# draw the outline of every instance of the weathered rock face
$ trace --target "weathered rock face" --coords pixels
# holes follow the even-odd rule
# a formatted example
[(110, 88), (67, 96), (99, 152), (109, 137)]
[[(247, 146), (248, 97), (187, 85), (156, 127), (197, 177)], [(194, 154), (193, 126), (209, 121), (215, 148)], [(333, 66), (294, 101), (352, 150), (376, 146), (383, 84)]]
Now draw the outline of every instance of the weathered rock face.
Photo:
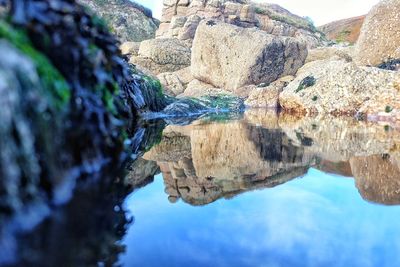
[(324, 38), (317, 31), (310, 21), (295, 15), (275, 4), (260, 4), (245, 0), (233, 0), (229, 1), (223, 0), (214, 1), (196, 0), (164, 0), (163, 14), (161, 20), (161, 24), (157, 32), (157, 37), (175, 37), (188, 43), (191, 44), (197, 27), (202, 19), (212, 19), (246, 28), (256, 27), (271, 34), (295, 37), (307, 43), (308, 47), (316, 47), (324, 43)]
[(400, 204), (400, 168), (398, 159), (389, 154), (383, 154), (381, 155), (377, 155), (366, 157), (355, 157), (350, 160), (352, 171), (356, 181), (356, 185), (360, 193), (364, 199), (371, 201), (388, 205), (396, 205)]
[(129, 0), (79, 0), (77, 1), (87, 6), (107, 22), (111, 29), (122, 42), (131, 41), (139, 42), (145, 40), (154, 38), (159, 23), (156, 19), (152, 18), (152, 14), (150, 10), (136, 3)]
[(299, 72), (295, 80), (289, 84), (281, 94), (279, 98), (280, 104), (284, 109), (299, 113), (306, 114), (316, 113), (325, 114), (347, 114), (388, 115), (396, 114), (400, 106), (400, 92), (396, 86), (400, 77), (398, 72), (382, 70), (377, 68), (359, 67), (352, 63), (347, 63), (344, 61), (315, 61), (305, 65)]
[(400, 59), (400, 2), (397, 0), (383, 0), (374, 7), (367, 16), (363, 25), (359, 39), (356, 45), (355, 59), (358, 64), (363, 65), (370, 65), (375, 66), (391, 59)]
[(308, 55), (306, 59), (306, 63), (307, 63), (318, 60), (325, 60), (329, 59), (334, 60), (338, 60), (343, 59), (349, 62), (353, 61), (352, 56), (353, 58), (354, 51), (353, 47), (338, 47), (332, 46), (334, 47), (321, 47), (309, 50)]
[(283, 88), (287, 86), (294, 78), (293, 76), (288, 76), (282, 78), (275, 82), (274, 82), (268, 86), (248, 86), (252, 88), (247, 88), (244, 90), (250, 92), (248, 97), (245, 102), (246, 106), (253, 108), (275, 108), (275, 109), (279, 107), (279, 94), (282, 92)]
[(156, 75), (161, 73), (168, 72), (172, 72), (177, 71), (186, 67), (190, 66), (191, 52), (190, 48), (182, 42), (177, 39), (173, 38), (161, 38), (157, 39), (148, 40), (141, 42), (140, 47), (138, 52), (138, 56), (129, 58), (131, 63), (136, 64), (149, 70)]
[(203, 82), (196, 79), (194, 79), (188, 84), (186, 89), (183, 94), (179, 96), (186, 97), (197, 97), (215, 95), (221, 94), (226, 95), (233, 95), (233, 93), (220, 88), (216, 88), (212, 85)]
[(186, 89), (189, 83), (193, 80), (193, 76), (191, 74), (190, 67), (188, 67), (175, 72), (172, 72), (162, 73), (157, 76), (163, 86), (165, 91), (170, 93), (171, 95), (176, 96), (182, 94)]
[(279, 37), (268, 34), (255, 28), (249, 29), (242, 28), (232, 25), (211, 20), (207, 20), (201, 22), (197, 30), (192, 49), (192, 63), (191, 68), (193, 76), (197, 79), (215, 86), (221, 88), (231, 91), (250, 84), (270, 83), (281, 77), (295, 74), (298, 69), (302, 66), (307, 55), (307, 49), (305, 44), (299, 42), (293, 38)]
[(359, 37), (361, 28), (364, 22), (366, 16), (365, 15), (341, 20), (332, 22), (319, 27), (317, 28), (325, 33), (328, 39), (339, 43), (344, 42), (351, 44), (356, 43)]

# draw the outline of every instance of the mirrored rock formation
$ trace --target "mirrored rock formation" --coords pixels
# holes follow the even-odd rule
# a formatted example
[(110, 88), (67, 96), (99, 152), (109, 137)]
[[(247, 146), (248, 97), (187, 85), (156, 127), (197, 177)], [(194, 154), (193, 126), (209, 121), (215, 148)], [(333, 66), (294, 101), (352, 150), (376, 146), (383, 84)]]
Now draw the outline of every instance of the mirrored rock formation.
[(202, 205), (210, 203), (220, 198), (229, 198), (243, 192), (277, 185), (305, 174), (309, 166), (314, 164), (313, 156), (305, 153), (303, 147), (293, 145), (291, 140), (280, 129), (269, 129), (250, 125), (243, 121), (221, 123), (212, 123), (204, 124), (200, 123), (187, 126), (168, 126), (164, 131), (162, 142), (144, 155), (144, 159), (157, 161), (162, 171), (169, 199), (173, 202), (180, 198), (191, 205)]
[(398, 155), (388, 154), (382, 154), (380, 155), (375, 155), (364, 157), (355, 157), (350, 160), (351, 167), (353, 172), (357, 187), (362, 197), (366, 200), (387, 205), (400, 205), (400, 159)]
[(364, 199), (374, 202), (385, 204), (397, 204), (397, 191), (400, 191), (400, 176), (393, 156), (389, 156), (390, 160), (382, 158), (382, 154), (394, 153), (400, 143), (400, 132), (393, 130), (388, 126), (360, 121), (346, 117), (339, 118), (331, 117), (298, 118), (289, 114), (277, 115), (274, 111), (262, 110), (247, 110), (243, 118), (237, 120), (215, 123), (205, 120), (200, 120), (186, 126), (169, 126), (164, 130), (161, 142), (144, 155), (144, 159), (157, 162), (163, 175), (168, 197), (172, 203), (180, 199), (192, 205), (205, 205), (221, 198), (231, 198), (243, 192), (275, 186), (302, 176), (312, 167), (327, 173), (335, 174), (346, 177), (355, 177), (357, 186)]

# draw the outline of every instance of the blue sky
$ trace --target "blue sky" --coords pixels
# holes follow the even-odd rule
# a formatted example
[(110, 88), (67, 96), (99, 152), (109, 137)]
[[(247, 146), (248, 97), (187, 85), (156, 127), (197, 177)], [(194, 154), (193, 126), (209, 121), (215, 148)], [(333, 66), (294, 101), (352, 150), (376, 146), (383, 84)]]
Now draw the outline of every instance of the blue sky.
[(155, 182), (132, 194), (127, 200), (125, 206), (135, 218), (135, 222), (129, 229), (124, 241), (127, 249), (120, 262), (128, 266), (190, 266), (239, 267), (278, 266), (306, 267), (325, 266), (379, 267), (399, 266), (400, 236), (398, 235), (400, 207), (376, 205), (363, 200), (355, 187), (353, 179), (323, 173), (311, 168), (307, 175), (300, 179), (296, 179), (276, 187), (244, 193), (232, 199), (221, 199), (206, 206), (194, 207), (180, 201), (174, 204), (170, 204), (164, 191), (165, 187), (161, 175), (155, 177)]
[[(321, 25), (336, 20), (365, 14), (370, 10), (372, 6), (379, 2), (379, 0), (307, 0), (272, 0), (268, 1), (262, 0), (255, 0), (258, 2), (276, 3), (298, 15), (311, 17), (314, 21), (316, 25)], [(139, 3), (152, 9), (153, 11), (154, 17), (159, 18), (161, 14), (162, 6), (162, 0), (135, 0)]]

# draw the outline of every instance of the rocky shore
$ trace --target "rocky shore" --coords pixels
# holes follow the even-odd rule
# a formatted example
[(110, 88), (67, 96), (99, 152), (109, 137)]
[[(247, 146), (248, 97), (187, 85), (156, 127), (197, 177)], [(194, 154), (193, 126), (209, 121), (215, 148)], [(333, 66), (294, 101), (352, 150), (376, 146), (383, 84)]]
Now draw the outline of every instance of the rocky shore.
[[(353, 39), (355, 45), (336, 44), (326, 39), (324, 33), (315, 28), (309, 20), (299, 17), (276, 5), (268, 4), (259, 4), (249, 1), (177, 1), (165, 1), (160, 26), (156, 34), (156, 38), (139, 43), (126, 43), (121, 46), (122, 50), (138, 68), (158, 78), (167, 94), (178, 97), (194, 97), (216, 95), (229, 95), (242, 98), (246, 106), (252, 108), (264, 107), (280, 109), (293, 113), (308, 115), (322, 114), (349, 115), (372, 120), (383, 120), (396, 121), (400, 120), (399, 105), (399, 27), (399, 6), (397, 1), (385, 0), (376, 5), (364, 19), (356, 21), (360, 28)], [(353, 19), (339, 25), (352, 25)]]
[[(0, 49), (3, 55), (0, 65), (0, 92), (2, 108), (0, 115), (0, 201), (0, 248), (4, 252), (1, 261), (14, 257), (16, 247), (11, 246), (20, 232), (31, 230), (60, 206), (67, 204), (77, 192), (87, 192), (87, 187), (96, 190), (118, 187), (127, 194), (132, 191), (133, 186), (127, 186), (120, 178), (124, 176), (124, 165), (151, 148), (159, 139), (161, 129), (138, 122), (144, 118), (163, 117), (167, 120), (180, 117), (190, 117), (194, 119), (207, 113), (240, 112), (244, 109), (243, 100), (237, 97), (224, 95), (210, 97), (177, 99), (164, 94), (162, 86), (156, 78), (145, 74), (129, 63), (119, 50), (119, 42), (109, 30), (107, 23), (99, 17), (95, 16), (83, 6), (71, 0), (52, 1), (0, 1)], [(139, 8), (132, 4), (129, 8)]]
[[(70, 216), (68, 208), (80, 210), (79, 196), (92, 207), (104, 203), (105, 210), (94, 219), (108, 218), (98, 230), (108, 234), (97, 247), (98, 251), (122, 236), (128, 221), (122, 206), (123, 197), (151, 180), (155, 173), (163, 172), (170, 202), (181, 198), (194, 205), (200, 205), (261, 187), (272, 187), (304, 174), (311, 167), (354, 175), (359, 192), (365, 199), (386, 204), (399, 204), (398, 183), (390, 178), (399, 175), (397, 134), (390, 135), (387, 130), (388, 124), (398, 127), (400, 122), (400, 7), (398, 0), (384, 0), (375, 6), (366, 17), (355, 46), (343, 46), (328, 41), (309, 19), (298, 16), (275, 4), (260, 4), (245, 0), (164, 0), (162, 19), (157, 21), (148, 9), (130, 1), (64, 0), (0, 0), (0, 105), (0, 248), (10, 260), (17, 249), (14, 245), (18, 233), (30, 231), (46, 217), (57, 225), (57, 216), (51, 213), (61, 205), (68, 205), (64, 213)], [(237, 122), (196, 128), (191, 122), (212, 112), (217, 120), (242, 114), (249, 123)], [(336, 115), (349, 115), (360, 120), (383, 121), (385, 126), (362, 121), (336, 120)], [(144, 159), (133, 163), (125, 180), (124, 165), (144, 154)], [(264, 108), (265, 115), (253, 114), (250, 109), (243, 115), (246, 108)], [(104, 262), (116, 263), (115, 255), (101, 255)], [(347, 138), (326, 137), (327, 132), (341, 135)], [(96, 243), (99, 237), (91, 231), (89, 239)], [(95, 222), (91, 221), (83, 226), (87, 231)], [(318, 115), (329, 119), (320, 125)], [(94, 255), (91, 264), (98, 262), (99, 255)], [(280, 109), (284, 114), (277, 119), (275, 115)], [(46, 252), (56, 253), (50, 246)], [(69, 202), (74, 194), (79, 198)], [(101, 202), (94, 196), (102, 195)]]
[[(16, 211), (30, 195), (36, 195), (42, 184), (46, 184), (46, 195), (56, 196), (52, 201), (59, 203), (68, 200), (68, 195), (57, 197), (56, 191), (63, 190), (80, 177), (101, 175), (101, 169), (108, 165), (118, 166), (130, 153), (137, 155), (152, 145), (140, 146), (144, 130), (136, 125), (140, 118), (152, 119), (160, 117), (177, 122), (183, 117), (197, 118), (209, 112), (243, 112), (245, 107), (270, 108), (305, 116), (345, 114), (375, 121), (386, 121), (395, 124), (400, 120), (399, 30), (397, 26), (400, 7), (397, 1), (385, 0), (376, 5), (366, 17), (355, 47), (330, 46), (323, 34), (317, 30), (309, 20), (295, 15), (277, 5), (254, 3), (250, 1), (164, 1), (163, 14), (155, 38), (136, 43), (137, 39), (133, 38), (118, 49), (118, 41), (108, 31), (107, 23), (114, 25), (116, 21), (108, 19), (101, 1), (83, 1), (108, 22), (87, 12), (87, 8), (72, 1), (62, 0), (30, 7), (17, 1), (1, 1), (3, 18), (0, 23), (1, 46), (5, 56), (1, 64), (1, 92), (3, 105), (1, 134), (2, 138), (0, 172), (4, 179), (4, 209), (10, 212)], [(149, 11), (137, 4), (109, 2), (115, 8), (146, 17), (146, 23), (155, 22)], [(131, 31), (121, 24), (121, 28), (110, 27), (122, 40), (132, 38), (119, 30)], [(149, 33), (142, 39), (154, 36), (146, 25), (140, 29)], [(56, 152), (61, 154), (60, 160), (54, 161)], [(67, 20), (71, 15), (75, 18), (74, 23)], [(44, 21), (42, 16), (57, 19)], [(56, 140), (51, 144), (45, 143), (47, 139)], [(22, 69), (18, 68), (20, 62), (25, 62)]]

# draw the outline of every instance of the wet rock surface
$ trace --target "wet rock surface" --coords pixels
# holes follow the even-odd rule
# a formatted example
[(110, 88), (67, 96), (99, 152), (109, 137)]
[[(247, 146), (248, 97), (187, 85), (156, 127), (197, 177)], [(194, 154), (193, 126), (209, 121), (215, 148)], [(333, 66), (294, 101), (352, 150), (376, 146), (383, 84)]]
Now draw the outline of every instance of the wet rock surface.
[[(0, 184), (1, 192), (0, 196), (1, 202), (0, 207), (1, 213), (12, 214), (21, 212), (21, 208), (33, 201), (46, 203), (46, 198), (40, 196), (39, 190), (43, 172), (49, 173), (47, 182), (52, 186), (57, 186), (62, 180), (54, 180), (55, 176), (63, 177), (64, 170), (61, 166), (67, 162), (55, 161), (54, 157), (61, 146), (63, 142), (55, 142), (52, 147), (45, 147), (41, 141), (62, 136), (61, 126), (50, 119), (54, 111), (50, 103), (50, 99), (40, 93), (42, 86), (34, 64), (31, 59), (23, 55), (7, 41), (0, 40), (0, 49), (4, 54), (0, 66), (0, 101), (2, 108), (0, 115), (0, 173), (1, 179)], [(40, 158), (35, 155), (40, 152)], [(59, 118), (55, 113), (53, 115)]]
[[(124, 212), (120, 208), (119, 216), (113, 217), (114, 205), (120, 205), (121, 195), (126, 196), (130, 191), (119, 194), (118, 189), (113, 190), (113, 184), (119, 182), (118, 173), (129, 153), (146, 150), (142, 138), (148, 138), (144, 129), (137, 127), (138, 114), (141, 109), (155, 106), (146, 93), (146, 88), (153, 90), (157, 87), (143, 75), (137, 75), (124, 61), (119, 52), (117, 41), (100, 22), (90, 16), (83, 7), (73, 1), (9, 1), (10, 8), (7, 20), (0, 20), (0, 49), (4, 54), (0, 64), (0, 92), (2, 104), (0, 134), (0, 232), (0, 263), (15, 263), (20, 266), (53, 266), (65, 259), (64, 263), (70, 266), (91, 265), (100, 261), (113, 263), (117, 259), (107, 255), (123, 232), (119, 227), (123, 228), (127, 223)], [(119, 201), (109, 203), (112, 208), (98, 217), (108, 217), (98, 229), (106, 233), (100, 238), (90, 231), (86, 240), (94, 244), (89, 250), (65, 255), (66, 250), (54, 245), (58, 237), (65, 242), (65, 247), (72, 247), (76, 239), (71, 241), (63, 233), (69, 233), (68, 227), (78, 228), (72, 212), (84, 217), (92, 204), (94, 208), (102, 201), (109, 201), (118, 195)], [(80, 209), (75, 206), (69, 212), (59, 206), (72, 203), (77, 192), (84, 195), (90, 191), (88, 198), (97, 198), (98, 202), (89, 199)], [(56, 233), (45, 244), (38, 242), (44, 238), (39, 223), (48, 231), (46, 223), (42, 223), (46, 218), (53, 220)], [(93, 223), (92, 217), (80, 224), (83, 233), (88, 231), (87, 227)], [(71, 221), (60, 221), (56, 211), (65, 214)], [(21, 243), (20, 234), (32, 232), (29, 239)], [(105, 200), (100, 197), (106, 188), (111, 196)], [(55, 257), (44, 259), (49, 253)], [(105, 173), (114, 173), (112, 178)], [(81, 235), (77, 232), (73, 239)]]

